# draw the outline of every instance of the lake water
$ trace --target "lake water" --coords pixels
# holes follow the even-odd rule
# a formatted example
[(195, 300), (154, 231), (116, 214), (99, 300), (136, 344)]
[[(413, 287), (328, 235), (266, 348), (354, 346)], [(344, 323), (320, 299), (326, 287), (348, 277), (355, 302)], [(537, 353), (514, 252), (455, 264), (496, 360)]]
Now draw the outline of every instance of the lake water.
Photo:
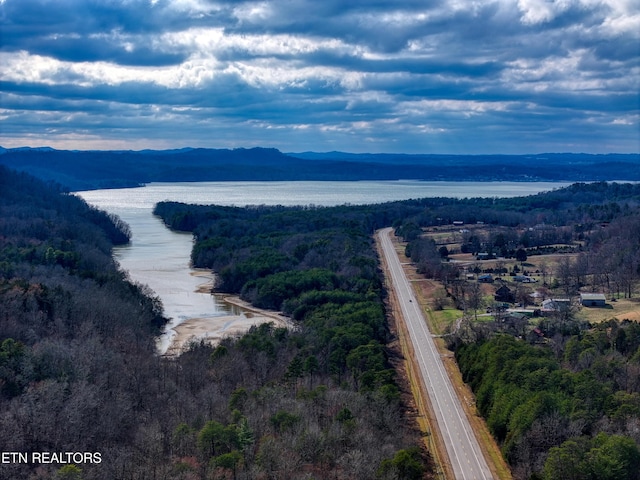
[(509, 197), (529, 195), (565, 186), (570, 183), (526, 182), (469, 182), (363, 181), (359, 182), (212, 182), (190, 183), (154, 183), (138, 188), (100, 190), (77, 192), (87, 202), (110, 213), (116, 214), (131, 226), (132, 238), (129, 245), (114, 248), (114, 256), (124, 270), (128, 271), (132, 280), (148, 285), (162, 300), (166, 316), (171, 320), (159, 344), (160, 353), (166, 351), (173, 334), (172, 328), (190, 318), (221, 316), (238, 313), (214, 295), (197, 292), (198, 288), (213, 278), (190, 268), (190, 254), (193, 243), (191, 234), (171, 232), (151, 211), (157, 202), (166, 200), (197, 204), (213, 204), (233, 206), (260, 205), (312, 205), (329, 206), (347, 204), (368, 204), (427, 197)]

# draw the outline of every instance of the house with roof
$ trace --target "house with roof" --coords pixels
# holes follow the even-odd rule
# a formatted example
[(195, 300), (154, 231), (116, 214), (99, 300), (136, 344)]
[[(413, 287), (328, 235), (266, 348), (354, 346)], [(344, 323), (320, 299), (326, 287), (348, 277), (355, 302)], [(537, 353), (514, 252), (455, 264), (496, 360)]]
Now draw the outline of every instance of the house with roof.
[(600, 293), (580, 293), (580, 302), (582, 306), (591, 307), (602, 307), (606, 306), (606, 298), (604, 294)]
[(496, 302), (512, 303), (516, 300), (513, 292), (505, 285), (503, 285), (497, 289), (494, 295), (494, 298)]
[(547, 299), (543, 301), (540, 311), (543, 316), (550, 316), (556, 313), (562, 312), (566, 312), (570, 309), (571, 305), (571, 300), (567, 298), (556, 298), (554, 299)]

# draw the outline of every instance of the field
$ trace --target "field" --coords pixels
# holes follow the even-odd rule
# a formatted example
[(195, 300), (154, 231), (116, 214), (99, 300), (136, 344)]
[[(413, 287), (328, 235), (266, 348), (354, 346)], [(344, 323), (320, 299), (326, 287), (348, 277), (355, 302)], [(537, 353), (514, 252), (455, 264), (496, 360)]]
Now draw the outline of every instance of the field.
[(596, 323), (616, 318), (620, 320), (640, 321), (640, 298), (635, 299), (619, 299), (614, 302), (608, 301), (605, 307), (581, 307), (577, 314), (578, 318), (580, 318), (591, 323)]
[[(515, 282), (512, 274), (492, 274), (496, 282), (482, 284), (481, 289), (487, 306), (491, 304), (495, 290), (503, 283), (513, 290), (523, 291), (529, 294), (537, 293), (537, 298), (529, 297), (523, 307), (532, 308), (539, 307), (542, 300), (549, 298), (566, 298), (566, 294), (558, 285), (556, 275), (561, 259), (568, 257), (572, 262), (576, 259), (577, 253), (556, 253), (541, 255), (529, 255), (524, 263), (513, 259), (498, 258), (487, 260), (478, 260), (476, 256), (470, 253), (452, 253), (449, 257), (450, 262), (459, 266), (464, 274), (469, 276), (469, 282), (477, 282), (478, 272), (500, 268), (512, 272), (514, 268), (536, 281), (531, 283), (523, 283)], [(576, 318), (592, 323), (606, 321), (613, 318), (640, 321), (640, 298), (633, 299), (618, 298), (614, 300), (608, 296), (606, 307), (589, 307), (579, 306), (576, 310)], [(444, 287), (438, 282), (415, 278), (425, 298), (431, 307), (433, 326), (438, 333), (443, 333), (448, 325), (452, 325), (462, 315), (462, 311), (452, 308), (450, 302), (439, 300), (444, 294)], [(507, 231), (506, 227), (496, 227), (481, 225), (472, 225), (463, 227), (439, 227), (428, 229), (424, 236), (433, 239), (438, 246), (446, 246), (450, 252), (460, 252), (464, 236), (473, 235), (486, 236), (497, 230)], [(559, 249), (572, 250), (579, 245), (553, 245)], [(574, 303), (578, 303), (578, 297), (573, 295)], [(438, 301), (443, 308), (435, 308)], [(591, 291), (587, 287), (583, 287), (583, 291)]]

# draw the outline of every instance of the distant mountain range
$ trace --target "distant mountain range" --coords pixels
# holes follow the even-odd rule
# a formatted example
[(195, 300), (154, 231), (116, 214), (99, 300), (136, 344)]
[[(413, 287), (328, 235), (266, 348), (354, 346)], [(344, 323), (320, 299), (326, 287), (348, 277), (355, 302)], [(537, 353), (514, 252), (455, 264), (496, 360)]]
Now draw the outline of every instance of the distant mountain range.
[(14, 169), (28, 172), (38, 177), (59, 183), (71, 190), (128, 187), (153, 182), (329, 180), (333, 181), (376, 180), (473, 181), (597, 181), (607, 180), (640, 181), (640, 154), (611, 154), (601, 155), (562, 153), (526, 155), (452, 155), (422, 154), (357, 154), (341, 152), (318, 153), (314, 152), (283, 153), (276, 149), (263, 148), (217, 149), (187, 148), (171, 150), (117, 151), (72, 151), (56, 150), (48, 147), (4, 149), (0, 146), (0, 163)]

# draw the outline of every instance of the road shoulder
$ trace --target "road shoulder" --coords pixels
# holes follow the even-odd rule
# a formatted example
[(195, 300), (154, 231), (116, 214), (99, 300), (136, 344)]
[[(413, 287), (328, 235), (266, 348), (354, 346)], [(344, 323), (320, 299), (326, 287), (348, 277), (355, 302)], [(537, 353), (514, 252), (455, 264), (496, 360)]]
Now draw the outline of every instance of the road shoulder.
[[(387, 265), (376, 235), (376, 246), (384, 272), (390, 306), (389, 311), (398, 336), (416, 406), (419, 412), (417, 419), (419, 426), (425, 437), (425, 443), (438, 465), (439, 478), (454, 478), (443, 440), (439, 435), (434, 413), (425, 386), (417, 373), (419, 369), (408, 334), (401, 315), (394, 289), (390, 288)], [(462, 377), (452, 352), (447, 349), (442, 339), (435, 339), (436, 346), (458, 398), (479, 442), (483, 455), (490, 461), (488, 466), (493, 477), (502, 480), (512, 480), (511, 473), (485, 423), (476, 410), (475, 398), (469, 387), (462, 381)], [(393, 234), (392, 241), (407, 276), (413, 279), (420, 278), (410, 260), (404, 256), (404, 247)], [(433, 320), (429, 312), (429, 298), (425, 297), (424, 292), (412, 282), (414, 293), (429, 323)]]

